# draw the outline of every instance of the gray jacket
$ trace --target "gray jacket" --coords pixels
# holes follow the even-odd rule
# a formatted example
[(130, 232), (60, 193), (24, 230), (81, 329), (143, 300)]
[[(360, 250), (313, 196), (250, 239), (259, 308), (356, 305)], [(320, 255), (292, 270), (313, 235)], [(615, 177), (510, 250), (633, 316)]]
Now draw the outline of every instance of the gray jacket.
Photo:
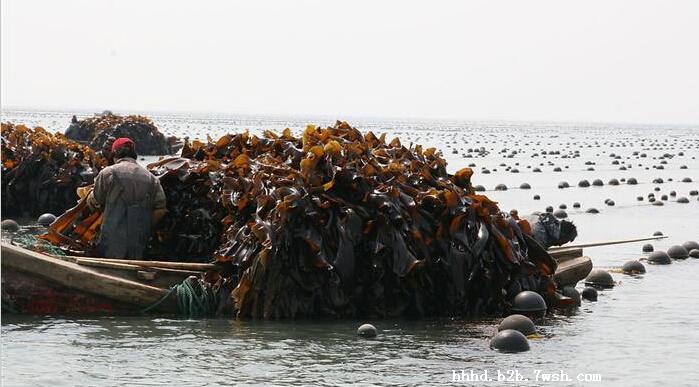
[(142, 258), (147, 243), (152, 231), (152, 212), (157, 209), (166, 209), (166, 197), (158, 179), (145, 168), (141, 166), (132, 158), (123, 158), (117, 160), (115, 164), (102, 170), (96, 178), (94, 188), (88, 199), (88, 203), (93, 207), (103, 209), (103, 220), (99, 240), (97, 244), (98, 253), (104, 257), (138, 259)]

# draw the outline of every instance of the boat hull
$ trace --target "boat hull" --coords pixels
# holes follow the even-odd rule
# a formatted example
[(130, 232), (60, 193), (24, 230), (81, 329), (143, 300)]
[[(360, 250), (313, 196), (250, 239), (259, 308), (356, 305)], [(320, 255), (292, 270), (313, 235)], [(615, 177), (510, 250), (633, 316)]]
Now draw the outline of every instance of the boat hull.
[(169, 294), (167, 289), (132, 280), (108, 271), (80, 265), (11, 245), (2, 243), (2, 291), (1, 291), (3, 311), (27, 314), (52, 315), (121, 315), (138, 314), (146, 308), (162, 300), (158, 307), (152, 310), (156, 313), (176, 313), (176, 296)]

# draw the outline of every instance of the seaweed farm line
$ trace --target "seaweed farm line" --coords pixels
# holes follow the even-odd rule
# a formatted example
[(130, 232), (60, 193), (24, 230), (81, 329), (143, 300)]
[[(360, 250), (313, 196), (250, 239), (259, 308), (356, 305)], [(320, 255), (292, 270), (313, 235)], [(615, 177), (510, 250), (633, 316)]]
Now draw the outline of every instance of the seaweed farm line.
[[(218, 319), (192, 320), (145, 317), (111, 318), (56, 318), (2, 315), (2, 385), (170, 385), (185, 381), (189, 385), (277, 384), (328, 385), (356, 383), (382, 385), (471, 384), (454, 382), (453, 373), (508, 374), (515, 370), (531, 380), (524, 382), (509, 378), (490, 385), (542, 385), (534, 380), (536, 374), (565, 372), (573, 380), (553, 385), (692, 385), (699, 377), (694, 360), (699, 333), (689, 322), (699, 321), (699, 260), (690, 258), (667, 265), (646, 265), (647, 274), (633, 277), (612, 272), (617, 287), (600, 292), (598, 302), (585, 302), (574, 314), (548, 316), (539, 328), (543, 338), (530, 340), (531, 351), (517, 354), (502, 354), (487, 348), (499, 320), (465, 321), (452, 320), (300, 321), (260, 322)], [(689, 240), (699, 240), (699, 201), (690, 192), (699, 188), (699, 126), (654, 126), (534, 123), (393, 121), (336, 117), (347, 120), (360, 130), (400, 137), (402, 144), (417, 143), (443, 151), (450, 173), (474, 163), (473, 185), (483, 185), (491, 199), (498, 201), (503, 210), (517, 209), (520, 215), (566, 204), (568, 217), (578, 226), (576, 243), (635, 238), (661, 231), (670, 238), (651, 242), (658, 251)], [(308, 123), (331, 125), (335, 118), (301, 118), (169, 115), (146, 113), (166, 135), (204, 139), (242, 130), (284, 129), (300, 130)], [(642, 258), (641, 242), (584, 249), (597, 268), (614, 268), (631, 259)], [(2, 111), (2, 120), (54, 130), (65, 130), (73, 113)], [(380, 335), (374, 340), (357, 339), (356, 328), (365, 321), (377, 326)], [(599, 375), (602, 382), (579, 383), (577, 374)], [(577, 187), (580, 180), (603, 180), (604, 186)], [(650, 192), (665, 205), (658, 206), (648, 202)], [(505, 190), (494, 190), (499, 183), (509, 187)], [(586, 213), (589, 208), (599, 209), (599, 214)], [(612, 178), (620, 181), (619, 185), (607, 184)], [(681, 196), (689, 199), (688, 203), (677, 202)], [(625, 183), (633, 177), (639, 184)], [(571, 187), (557, 188), (564, 181)], [(531, 189), (518, 188), (526, 182)]]

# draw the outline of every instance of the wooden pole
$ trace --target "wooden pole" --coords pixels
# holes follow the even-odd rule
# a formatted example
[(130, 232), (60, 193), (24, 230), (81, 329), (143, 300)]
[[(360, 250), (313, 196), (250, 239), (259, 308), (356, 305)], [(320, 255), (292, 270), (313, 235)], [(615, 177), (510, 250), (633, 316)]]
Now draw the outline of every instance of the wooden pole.
[(134, 265), (142, 267), (164, 268), (184, 270), (200, 271), (215, 270), (219, 270), (219, 265), (204, 263), (176, 262), (153, 261), (137, 260), (115, 259), (102, 258), (84, 257), (70, 256), (69, 258), (75, 261), (90, 262), (99, 262), (119, 264)]
[(668, 236), (656, 236), (652, 237), (642, 238), (622, 240), (613, 241), (597, 242), (584, 244), (572, 245), (567, 245), (556, 247), (552, 247), (547, 251), (555, 251), (564, 249), (579, 248), (583, 248), (603, 246), (630, 243), (644, 241), (652, 240), (656, 240), (668, 238)]

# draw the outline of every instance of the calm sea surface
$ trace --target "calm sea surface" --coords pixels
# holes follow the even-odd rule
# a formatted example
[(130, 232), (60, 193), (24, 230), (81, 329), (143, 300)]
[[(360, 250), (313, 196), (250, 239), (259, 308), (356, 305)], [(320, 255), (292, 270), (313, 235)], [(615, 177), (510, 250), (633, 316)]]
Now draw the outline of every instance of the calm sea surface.
[[(585, 302), (574, 314), (548, 317), (540, 328), (543, 338), (532, 340), (529, 353), (501, 354), (487, 348), (498, 320), (371, 321), (381, 332), (376, 340), (358, 340), (354, 334), (361, 321), (300, 321), (264, 322), (146, 318), (56, 318), (2, 314), (2, 382), (4, 386), (184, 385), (188, 386), (277, 384), (314, 385), (360, 384), (367, 385), (551, 385), (696, 386), (699, 382), (699, 279), (699, 259), (689, 259), (664, 266), (649, 266), (644, 276), (634, 277), (612, 274), (619, 285), (600, 294), (598, 303)], [(658, 250), (690, 240), (699, 240), (699, 201), (689, 191), (699, 189), (699, 127), (477, 122), (420, 122), (356, 119), (349, 122), (361, 129), (400, 137), (403, 144), (416, 143), (441, 148), (452, 172), (474, 163), (474, 184), (484, 185), (503, 210), (518, 209), (521, 215), (565, 204), (580, 233), (575, 243), (649, 236), (659, 230), (671, 238), (653, 243)], [(153, 114), (152, 118), (164, 133), (203, 139), (234, 131), (290, 128), (299, 130), (307, 123), (330, 125), (329, 119), (169, 115)], [(585, 249), (597, 267), (612, 268), (642, 256), (640, 243)], [(2, 111), (2, 121), (39, 125), (51, 130), (65, 130), (72, 113)], [(453, 372), (486, 372), (495, 380), (499, 370), (508, 381), (453, 383)], [(554, 382), (536, 381), (536, 373), (566, 373), (572, 381)], [(635, 198), (652, 193), (669, 196), (664, 206), (654, 206)], [(578, 180), (603, 179), (605, 187), (578, 188)], [(609, 179), (637, 178), (638, 185), (607, 186)], [(578, 374), (598, 374), (602, 382), (577, 382)], [(511, 188), (506, 191), (492, 191), (499, 182)], [(594, 206), (600, 214), (587, 214), (584, 210)], [(677, 203), (678, 197), (689, 197), (689, 204)], [(532, 186), (531, 190), (518, 189), (524, 181)], [(528, 380), (514, 381), (515, 371)], [(607, 207), (604, 199), (613, 199), (616, 205)], [(581, 202), (581, 210), (572, 209), (573, 202)], [(654, 178), (663, 178), (664, 184), (652, 184)], [(556, 188), (564, 180), (571, 188)], [(688, 176), (693, 182), (680, 182)]]

